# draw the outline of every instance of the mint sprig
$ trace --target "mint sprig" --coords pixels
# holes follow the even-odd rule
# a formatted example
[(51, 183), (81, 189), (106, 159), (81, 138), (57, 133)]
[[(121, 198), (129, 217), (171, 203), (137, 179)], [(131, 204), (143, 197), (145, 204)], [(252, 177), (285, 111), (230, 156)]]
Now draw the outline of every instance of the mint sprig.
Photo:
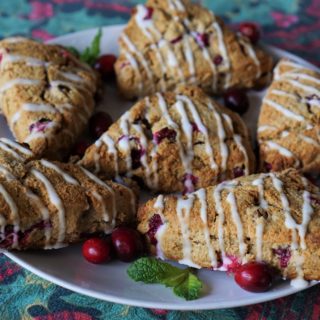
[(188, 300), (194, 300), (199, 298), (201, 287), (202, 289), (202, 283), (196, 275), (192, 273), (191, 268), (183, 269), (178, 268), (154, 258), (143, 257), (135, 261), (127, 270), (129, 277), (135, 281), (140, 281), (149, 284), (161, 284), (173, 288), (173, 292), (178, 296)]
[(92, 66), (96, 61), (98, 58), (100, 54), (100, 44), (102, 36), (102, 31), (100, 28), (91, 43), (89, 47), (87, 47), (81, 54), (76, 48), (72, 47), (67, 47), (68, 51), (69, 51), (80, 59), (81, 61), (86, 63)]

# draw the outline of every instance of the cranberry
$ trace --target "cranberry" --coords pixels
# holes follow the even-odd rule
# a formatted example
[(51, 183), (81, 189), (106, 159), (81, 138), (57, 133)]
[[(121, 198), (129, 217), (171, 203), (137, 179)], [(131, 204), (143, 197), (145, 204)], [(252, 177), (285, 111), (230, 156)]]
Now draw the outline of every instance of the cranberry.
[(201, 48), (208, 47), (209, 45), (209, 34), (205, 33), (195, 33), (194, 36), (196, 40), (196, 41)]
[(192, 125), (193, 132), (200, 132), (200, 131), (196, 123), (192, 122), (191, 123), (191, 127)]
[(260, 38), (260, 31), (257, 25), (253, 23), (247, 22), (243, 22), (245, 23), (241, 23), (239, 27), (239, 31), (250, 40), (252, 44), (257, 44)]
[(245, 113), (249, 108), (249, 100), (247, 95), (246, 92), (240, 89), (232, 88), (234, 89), (229, 89), (224, 95), (224, 101), (226, 106), (233, 111), (239, 113), (240, 115)]
[(163, 139), (167, 138), (170, 142), (175, 142), (177, 133), (175, 130), (170, 129), (166, 127), (167, 128), (164, 128), (159, 131), (154, 133), (153, 137), (156, 144), (160, 144), (161, 143)]
[(108, 80), (109, 78), (113, 78), (115, 74), (114, 67), (117, 58), (115, 55), (109, 54), (105, 54), (107, 55), (103, 55), (98, 58), (94, 66), (94, 67), (102, 76), (105, 80)]
[(278, 257), (280, 261), (280, 266), (281, 268), (285, 268), (287, 267), (291, 257), (291, 252), (289, 247), (285, 248), (283, 248), (273, 249), (273, 253), (278, 256)]
[(184, 187), (183, 194), (185, 194), (193, 192), (195, 189), (194, 187), (197, 182), (198, 182), (198, 178), (191, 174), (185, 174), (184, 178), (183, 179)]
[(112, 243), (115, 250), (116, 255), (118, 259), (125, 262), (129, 262), (140, 256), (143, 252), (143, 244), (141, 236), (136, 230), (125, 227), (119, 227), (112, 232)]
[(158, 214), (154, 214), (149, 221), (149, 229), (147, 233), (148, 236), (151, 244), (155, 245), (157, 244), (157, 240), (155, 236), (159, 228), (163, 223), (160, 215)]
[(89, 123), (89, 130), (93, 138), (98, 139), (103, 133), (107, 131), (110, 126), (113, 122), (112, 118), (111, 117), (108, 113), (100, 111), (95, 114), (90, 118)]
[(270, 289), (272, 285), (273, 281), (273, 274), (272, 269), (267, 266), (266, 264), (257, 262), (250, 262), (241, 266), (236, 270), (235, 275), (235, 280), (238, 285), (243, 289), (252, 292), (264, 292)]
[(152, 18), (154, 11), (155, 10), (151, 7), (146, 6), (145, 8), (146, 10), (146, 14), (144, 18), (142, 19), (145, 20), (150, 20)]
[(77, 155), (82, 158), (84, 155), (87, 149), (91, 144), (88, 140), (82, 139), (81, 139), (74, 145), (72, 154), (75, 155)]
[(183, 37), (181, 34), (180, 36), (179, 36), (175, 38), (170, 41), (172, 44), (175, 44), (181, 41)]
[(3, 54), (1, 52), (0, 55), (0, 64), (3, 58)]
[(272, 165), (270, 163), (266, 162), (264, 162), (264, 166), (266, 171), (269, 172), (272, 170)]
[(244, 172), (243, 168), (239, 167), (235, 167), (233, 170), (233, 172), (234, 178), (238, 178), (239, 177), (244, 176)]
[(216, 55), (218, 56), (215, 56), (213, 61), (216, 66), (217, 64), (217, 66), (221, 64), (223, 61), (223, 57), (220, 55)]
[(31, 132), (44, 132), (49, 125), (52, 121), (48, 119), (44, 118), (41, 118), (40, 120), (30, 125), (29, 130)]
[(112, 254), (112, 249), (111, 242), (105, 239), (97, 238), (92, 238), (85, 241), (82, 247), (82, 253), (83, 255), (86, 260), (92, 263), (99, 264), (111, 260)]

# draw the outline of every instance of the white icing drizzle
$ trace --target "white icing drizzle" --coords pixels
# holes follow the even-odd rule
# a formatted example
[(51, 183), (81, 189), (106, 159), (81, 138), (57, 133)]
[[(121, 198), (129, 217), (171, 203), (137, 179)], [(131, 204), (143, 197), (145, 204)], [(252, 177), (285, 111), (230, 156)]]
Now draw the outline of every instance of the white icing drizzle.
[(75, 82), (83, 83), (86, 81), (83, 78), (78, 75), (74, 73), (68, 72), (61, 72), (60, 70), (60, 73), (63, 77), (67, 79)]
[(37, 67), (42, 66), (47, 67), (51, 64), (50, 63), (39, 59), (30, 57), (5, 53), (1, 62), (1, 69), (3, 70), (7, 64), (18, 62), (25, 62), (26, 65), (32, 67)]
[(75, 185), (79, 185), (78, 181), (70, 175), (62, 170), (62, 169), (53, 163), (46, 160), (40, 160), (41, 165), (52, 170), (53, 170), (61, 176), (65, 181), (66, 182)]
[(25, 154), (27, 156), (33, 156), (33, 152), (28, 149), (23, 147), (19, 144), (13, 141), (6, 138), (0, 138), (0, 141), (4, 143), (12, 148), (16, 149), (17, 150), (23, 154)]
[(14, 86), (21, 85), (26, 86), (39, 85), (41, 81), (28, 79), (21, 78), (17, 78), (6, 82), (1, 88), (0, 86), (0, 93), (3, 93), (8, 90), (14, 87)]
[(1, 165), (0, 166), (0, 174), (1, 174), (8, 180), (15, 180), (16, 178), (8, 169)]
[(192, 261), (192, 247), (190, 239), (190, 228), (189, 230), (190, 216), (191, 209), (194, 201), (194, 195), (192, 194), (185, 199), (183, 198), (177, 198), (177, 208), (176, 208), (182, 237), (183, 257), (179, 262), (179, 263), (187, 265), (196, 268), (200, 268), (200, 266), (196, 264)]
[(161, 225), (157, 231), (155, 236), (157, 240), (157, 247), (156, 245), (157, 252), (157, 256), (163, 260), (167, 259), (162, 249), (162, 239), (167, 229), (168, 224), (166, 223), (166, 219), (163, 214), (164, 208), (164, 197), (163, 195), (159, 195), (157, 198), (156, 202), (154, 203), (154, 207), (161, 218), (163, 224)]
[(112, 155), (114, 159), (114, 163), (115, 177), (117, 181), (120, 181), (119, 173), (118, 160), (118, 155), (117, 150), (114, 143), (113, 139), (106, 133), (105, 132), (101, 138), (101, 141), (106, 145), (108, 149), (108, 153)]
[(287, 82), (288, 82), (292, 85), (303, 90), (311, 93), (312, 94), (320, 95), (320, 91), (315, 88), (314, 87), (303, 84), (300, 82), (296, 80), (287, 80)]
[(138, 85), (139, 94), (141, 95), (143, 88), (143, 79), (140, 71), (139, 66), (136, 60), (131, 53), (130, 53), (126, 51), (125, 50), (124, 54), (126, 58), (135, 71), (139, 78)]
[(186, 11), (185, 7), (181, 1), (179, 0), (168, 0), (169, 6), (171, 10), (175, 10), (179, 11), (184, 12)]
[(131, 151), (130, 142), (130, 138), (129, 125), (128, 123), (130, 119), (130, 111), (127, 111), (120, 119), (120, 124), (119, 124), (121, 131), (123, 134), (123, 136), (118, 143), (120, 149), (124, 151), (126, 155), (126, 164), (129, 178), (133, 174), (131, 173), (132, 165), (132, 161), (130, 151)]
[(278, 129), (274, 126), (268, 125), (261, 125), (263, 126), (259, 126), (257, 130), (258, 134), (259, 133), (263, 132), (269, 130), (273, 131)]
[(197, 196), (200, 203), (200, 216), (204, 226), (203, 227), (203, 231), (207, 247), (208, 255), (212, 267), (216, 267), (217, 265), (217, 257), (215, 252), (211, 244), (210, 233), (208, 223), (207, 211), (207, 207), (206, 190), (205, 189), (201, 189), (194, 193)]
[(246, 41), (240, 36), (239, 39), (238, 37), (240, 43), (242, 44), (245, 49), (256, 66), (257, 68), (256, 79), (260, 78), (261, 74), (261, 64), (256, 54), (256, 53), (251, 44)]
[(289, 110), (283, 106), (273, 101), (268, 99), (264, 99), (264, 103), (272, 107), (281, 113), (289, 118), (293, 119), (297, 121), (305, 121), (305, 118), (302, 116), (290, 110)]
[(45, 132), (37, 132), (35, 131), (30, 133), (30, 135), (25, 138), (24, 142), (29, 143), (36, 139), (45, 139), (49, 137), (50, 135), (50, 130), (47, 129), (52, 129), (58, 125), (53, 121), (49, 123), (48, 124)]
[(273, 141), (266, 141), (265, 144), (266, 145), (268, 149), (272, 150), (276, 150), (277, 151), (283, 156), (290, 158), (294, 158), (295, 160), (295, 167), (298, 167), (300, 163), (299, 159), (289, 150), (284, 147)]
[(189, 36), (185, 35), (184, 34), (182, 41), (183, 41), (184, 53), (186, 59), (188, 63), (189, 69), (190, 77), (189, 81), (192, 83), (197, 83), (197, 80), (195, 76), (196, 74), (195, 63), (193, 54), (189, 40)]
[(17, 234), (20, 229), (19, 222), (20, 224), (19, 214), (19, 210), (17, 206), (11, 196), (1, 183), (0, 185), (0, 193), (5, 201), (9, 207), (12, 218), (13, 223), (14, 227), (13, 240), (12, 248), (18, 248), (18, 236)]
[(2, 149), (8, 153), (9, 153), (15, 158), (22, 161), (24, 160), (17, 152), (10, 148), (4, 143), (1, 140), (0, 142), (0, 149)]
[(294, 73), (288, 72), (283, 74), (283, 77), (287, 78), (291, 78), (296, 79), (299, 81), (300, 79), (313, 82), (317, 84), (320, 84), (320, 79), (316, 79), (318, 78), (312, 76), (308, 74), (300, 73)]
[(58, 246), (62, 245), (65, 238), (66, 225), (65, 218), (65, 209), (62, 201), (51, 182), (50, 182), (44, 174), (37, 170), (33, 169), (32, 168), (31, 172), (37, 180), (38, 180), (45, 186), (50, 202), (56, 207), (58, 214), (59, 225), (58, 236), (56, 245)]

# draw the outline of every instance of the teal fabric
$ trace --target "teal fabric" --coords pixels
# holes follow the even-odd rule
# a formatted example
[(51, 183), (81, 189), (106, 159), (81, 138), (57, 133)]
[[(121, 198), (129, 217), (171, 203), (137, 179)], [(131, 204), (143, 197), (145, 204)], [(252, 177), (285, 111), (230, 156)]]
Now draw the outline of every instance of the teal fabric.
[[(271, 319), (275, 320), (286, 319), (320, 319), (320, 287), (318, 286), (297, 294), (271, 302), (241, 308), (207, 311), (181, 312), (177, 311), (151, 310), (104, 302), (75, 293), (43, 280), (20, 267), (1, 254), (0, 257), (0, 320), (39, 319), (57, 320), (126, 319), (130, 320), (141, 319), (218, 319), (227, 320), (244, 319), (248, 320), (263, 319)], [(144, 1), (134, 0), (121, 0), (117, 1), (101, 0), (42, 0), (37, 1), (29, 0), (1, 0), (0, 5), (0, 38), (15, 35), (23, 35), (45, 40), (71, 32), (99, 26), (125, 23), (129, 18), (133, 6)], [(314, 0), (211, 0), (198, 1), (213, 10), (224, 18), (226, 22), (235, 26), (242, 21), (253, 21), (261, 25), (264, 41), (290, 51), (320, 66), (320, 0)]]

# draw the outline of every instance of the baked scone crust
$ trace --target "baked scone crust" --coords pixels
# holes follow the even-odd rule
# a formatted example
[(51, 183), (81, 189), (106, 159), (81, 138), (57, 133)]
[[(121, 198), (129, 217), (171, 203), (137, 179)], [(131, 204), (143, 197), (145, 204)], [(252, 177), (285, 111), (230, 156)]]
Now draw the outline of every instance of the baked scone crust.
[(115, 66), (119, 88), (123, 95), (129, 99), (149, 95), (159, 91), (163, 92), (173, 90), (180, 84), (199, 86), (209, 93), (219, 94), (232, 87), (246, 88), (261, 87), (268, 83), (273, 65), (272, 57), (258, 47), (251, 44), (247, 38), (229, 29), (222, 21), (211, 12), (198, 4), (194, 4), (187, 0), (148, 0), (145, 5), (138, 5), (133, 15), (119, 40), (120, 48), (120, 55)]
[(174, 92), (169, 92), (148, 97), (138, 102), (115, 123), (88, 149), (80, 163), (91, 171), (102, 172), (109, 178), (119, 177), (124, 175), (142, 180), (145, 186), (154, 191), (161, 191), (166, 193), (179, 191), (190, 192), (201, 187), (212, 185), (224, 180), (251, 173), (254, 169), (254, 157), (251, 147), (247, 128), (239, 116), (210, 99), (201, 89), (194, 87), (180, 87)]
[(5, 145), (6, 140), (0, 139), (0, 248), (7, 249), (17, 249), (22, 250), (34, 248), (59, 248), (71, 243), (80, 241), (87, 235), (101, 232), (110, 233), (115, 226), (132, 222), (135, 217), (137, 202), (137, 190), (109, 181), (102, 180), (78, 165), (40, 160), (33, 160), (29, 149), (13, 142)]
[(274, 79), (263, 101), (258, 123), (258, 139), (260, 147), (260, 167), (261, 171), (279, 171), (289, 167), (294, 167), (301, 170), (306, 173), (319, 173), (320, 169), (320, 140), (319, 136), (320, 124), (320, 73), (305, 67), (295, 62), (283, 58), (278, 64), (274, 71)]
[(82, 62), (61, 46), (44, 44), (24, 38), (8, 38), (0, 42), (0, 103), (2, 111), (17, 141), (28, 144), (35, 154), (39, 157), (44, 156), (56, 159), (68, 151), (87, 125), (88, 120), (92, 113), (95, 105), (94, 97), (98, 87), (98, 77), (94, 70)]
[(289, 169), (283, 172), (254, 175), (224, 182), (214, 187), (210, 187), (182, 197), (170, 195), (166, 196), (161, 195), (140, 206), (138, 213), (139, 231), (147, 235), (151, 241), (152, 251), (160, 257), (177, 261), (181, 263), (196, 267), (230, 270), (237, 265), (254, 260), (263, 261), (280, 270), (283, 277), (293, 279), (320, 280), (320, 252), (319, 245), (320, 211), (320, 202), (319, 189), (309, 182), (294, 169)]

